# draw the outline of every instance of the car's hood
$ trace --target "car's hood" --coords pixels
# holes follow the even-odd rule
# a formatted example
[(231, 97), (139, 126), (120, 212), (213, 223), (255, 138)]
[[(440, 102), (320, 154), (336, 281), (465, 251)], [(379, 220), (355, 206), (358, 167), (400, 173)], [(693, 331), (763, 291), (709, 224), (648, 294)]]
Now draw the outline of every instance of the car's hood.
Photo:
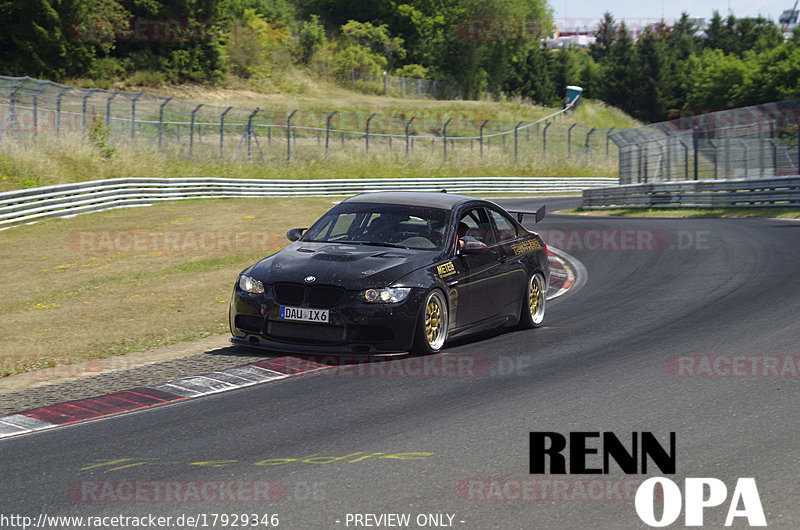
[(315, 243), (298, 241), (253, 266), (250, 275), (267, 283), (285, 282), (304, 283), (306, 277), (313, 276), (315, 285), (334, 285), (353, 290), (386, 286), (415, 270), (428, 264), (433, 264), (441, 251), (402, 249), (388, 248), (369, 245), (355, 245), (327, 243)]

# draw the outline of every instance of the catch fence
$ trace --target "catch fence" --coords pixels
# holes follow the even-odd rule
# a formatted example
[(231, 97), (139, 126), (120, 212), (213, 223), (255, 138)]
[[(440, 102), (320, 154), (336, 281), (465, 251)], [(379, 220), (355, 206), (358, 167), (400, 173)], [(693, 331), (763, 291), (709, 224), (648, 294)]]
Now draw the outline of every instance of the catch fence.
[(766, 178), (800, 174), (800, 142), (798, 138), (798, 124), (800, 120), (800, 100), (791, 100), (741, 108), (712, 112), (682, 112), (678, 118), (637, 128), (613, 132), (610, 136), (619, 149), (619, 184), (631, 184), (688, 180)]
[(615, 128), (594, 128), (570, 122), (570, 108), (559, 109), (536, 121), (508, 121), (477, 119), (467, 113), (452, 116), (387, 114), (338, 111), (281, 110), (200, 104), (150, 93), (78, 88), (29, 78), (0, 77), (0, 145), (12, 138), (25, 142), (44, 134), (59, 136), (71, 133), (85, 134), (100, 130), (113, 145), (148, 143), (169, 154), (186, 158), (237, 159), (268, 163), (336, 157), (390, 156), (399, 162), (411, 159), (478, 161), (484, 158), (508, 163), (529, 164), (551, 161), (590, 165), (600, 161), (604, 163), (617, 157), (616, 144), (610, 140)]

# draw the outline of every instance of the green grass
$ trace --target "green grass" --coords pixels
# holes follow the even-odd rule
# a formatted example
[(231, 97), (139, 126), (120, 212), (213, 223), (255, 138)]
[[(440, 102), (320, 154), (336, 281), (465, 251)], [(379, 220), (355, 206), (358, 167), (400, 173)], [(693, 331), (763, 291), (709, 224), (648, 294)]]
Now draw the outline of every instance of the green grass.
[(200, 144), (197, 155), (190, 161), (184, 155), (166, 156), (153, 145), (146, 142), (136, 144), (120, 143), (114, 145), (116, 155), (107, 159), (87, 140), (80, 136), (41, 137), (35, 143), (7, 140), (0, 147), (0, 191), (119, 177), (215, 177), (277, 179), (455, 177), (505, 176), (558, 177), (582, 176), (589, 177), (616, 177), (617, 163), (612, 154), (608, 159), (601, 155), (591, 160), (579, 160), (579, 149), (575, 147), (573, 159), (567, 160), (564, 145), (549, 142), (547, 158), (542, 156), (538, 143), (529, 147), (521, 141), (519, 163), (514, 165), (513, 142), (508, 141), (505, 150), (495, 143), (480, 157), (477, 146), (470, 150), (468, 145), (449, 150), (447, 163), (443, 162), (440, 142), (433, 151), (429, 146), (418, 146), (409, 158), (405, 157), (403, 146), (395, 142), (390, 152), (386, 142), (372, 141), (370, 155), (355, 146), (346, 149), (332, 148), (327, 158), (315, 139), (301, 140), (295, 148), (292, 163), (286, 163), (286, 147), (275, 142), (271, 148), (264, 146), (264, 159), (256, 152), (254, 162), (248, 162), (243, 154), (237, 159), (224, 161), (203, 153), (209, 148)]
[[(3, 231), (0, 273), (0, 376), (66, 363), (143, 350), (227, 331), (227, 310), (233, 284), (240, 270), (289, 243), (283, 233), (297, 223), (306, 226), (333, 205), (333, 199), (229, 199), (221, 200), (186, 201), (88, 214), (66, 219), (52, 219)], [(106, 248), (96, 244), (102, 234), (140, 234), (150, 237), (171, 233), (186, 243), (170, 249), (153, 244), (134, 249), (123, 240)], [(184, 235), (191, 234), (198, 240), (206, 233), (221, 234), (229, 237), (246, 236), (233, 253), (225, 245), (193, 246)]]
[[(365, 153), (363, 140), (348, 140), (346, 149), (334, 141), (328, 156), (317, 142), (316, 133), (297, 142), (291, 163), (286, 163), (286, 142), (279, 133), (270, 145), (261, 138), (264, 155), (254, 150), (255, 161), (249, 163), (243, 148), (235, 159), (234, 152), (242, 133), (228, 130), (226, 159), (218, 159), (218, 137), (196, 139), (194, 156), (190, 159), (185, 135), (182, 146), (175, 147), (171, 140), (174, 130), (165, 129), (165, 151), (158, 151), (154, 141), (155, 127), (144, 130), (134, 144), (127, 137), (110, 136), (105, 147), (79, 133), (63, 134), (59, 137), (41, 133), (36, 138), (14, 139), (7, 135), (0, 147), (0, 191), (116, 177), (160, 177), (305, 178), (369, 178), (512, 176), (616, 176), (618, 170), (614, 145), (607, 159), (602, 146), (593, 159), (580, 158), (581, 140), (590, 128), (633, 127), (641, 124), (617, 109), (587, 99), (574, 111), (558, 117), (557, 124), (548, 134), (548, 157), (541, 156), (541, 142), (535, 134), (530, 134), (530, 145), (525, 142), (529, 133), (520, 134), (520, 157), (516, 164), (513, 157), (513, 136), (506, 137), (505, 148), (500, 148), (501, 138), (495, 138), (483, 157), (478, 156), (477, 142), (460, 142), (449, 152), (448, 162), (444, 164), (440, 141), (431, 150), (421, 141), (407, 159), (404, 153), (404, 140), (396, 138), (391, 148), (385, 139), (372, 138), (369, 156)], [(162, 86), (158, 87), (114, 86), (133, 91), (146, 90), (186, 101), (219, 106), (232, 105), (242, 109), (330, 111), (376, 113), (380, 116), (417, 116), (421, 118), (454, 118), (451, 128), (454, 134), (477, 134), (470, 120), (501, 120), (505, 129), (515, 122), (533, 122), (557, 110), (531, 104), (519, 98), (473, 101), (418, 100), (362, 93), (340, 85), (327, 78), (302, 69), (291, 68), (282, 78), (264, 82), (231, 78), (227, 87), (200, 85)], [(565, 143), (566, 125), (573, 122), (580, 124), (573, 137), (573, 157), (567, 160)], [(92, 80), (70, 80), (84, 87), (92, 86)], [(418, 120), (419, 133), (427, 134), (423, 120)], [(158, 119), (147, 114), (141, 104), (140, 114), (146, 119)], [(603, 139), (595, 135), (596, 145), (604, 144)], [(198, 123), (206, 120), (200, 112)]]

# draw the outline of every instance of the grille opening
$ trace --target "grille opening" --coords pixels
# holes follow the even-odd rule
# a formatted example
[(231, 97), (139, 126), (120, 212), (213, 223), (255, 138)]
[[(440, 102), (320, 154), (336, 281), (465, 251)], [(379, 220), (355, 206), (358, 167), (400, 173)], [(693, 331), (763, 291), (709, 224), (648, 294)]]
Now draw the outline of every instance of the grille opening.
[(338, 304), (341, 300), (345, 292), (343, 288), (323, 286), (319, 286), (317, 287), (312, 287), (309, 294), (309, 304), (316, 307), (332, 307)]
[(325, 308), (334, 307), (341, 301), (346, 291), (342, 287), (328, 286), (314, 286), (312, 287), (289, 283), (279, 283), (274, 286), (275, 297), (279, 303), (287, 305), (301, 305), (305, 303), (312, 307)]
[(286, 283), (279, 283), (274, 286), (275, 296), (280, 303), (292, 305), (298, 305), (302, 304), (304, 300), (305, 288), (301, 285)]

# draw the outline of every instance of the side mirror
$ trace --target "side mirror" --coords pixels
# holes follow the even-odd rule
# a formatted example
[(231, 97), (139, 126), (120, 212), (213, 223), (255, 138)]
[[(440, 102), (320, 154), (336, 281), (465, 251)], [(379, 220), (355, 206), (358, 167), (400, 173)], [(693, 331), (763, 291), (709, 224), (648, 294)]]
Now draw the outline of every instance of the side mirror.
[(458, 253), (467, 255), (474, 254), (479, 254), (488, 251), (488, 248), (485, 244), (475, 240), (467, 240), (459, 250)]
[(308, 228), (292, 228), (287, 232), (286, 236), (289, 240), (293, 242), (299, 240), (303, 233)]

